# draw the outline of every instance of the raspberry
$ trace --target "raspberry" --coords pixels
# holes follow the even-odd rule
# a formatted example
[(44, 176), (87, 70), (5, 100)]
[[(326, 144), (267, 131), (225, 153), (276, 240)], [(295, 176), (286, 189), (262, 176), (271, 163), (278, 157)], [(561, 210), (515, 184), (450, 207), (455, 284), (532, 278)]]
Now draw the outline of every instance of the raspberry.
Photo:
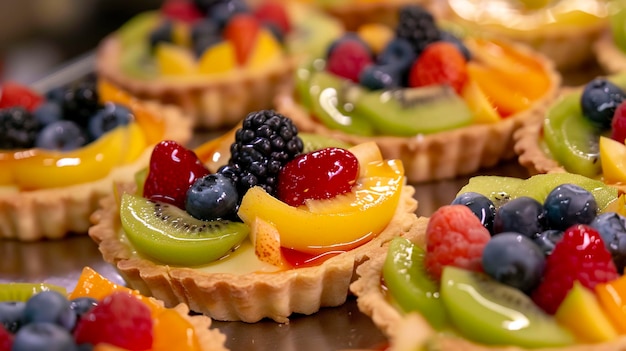
[(332, 49), (328, 54), (326, 70), (336, 75), (350, 80), (354, 82), (358, 82), (361, 71), (367, 66), (373, 64), (373, 60), (371, 50), (363, 41), (351, 36), (345, 36), (331, 44)]
[(415, 62), (411, 68), (409, 75), (409, 87), (417, 87), (430, 85), (447, 84), (454, 88), (459, 95), (468, 77), (465, 59), (463, 55), (455, 45), (451, 43), (442, 41), (429, 45)]
[(612, 131), (611, 138), (623, 144), (626, 140), (626, 101), (622, 102), (616, 109), (612, 121)]
[(440, 280), (443, 267), (449, 265), (475, 271), (482, 271), (482, 250), (490, 239), (490, 233), (468, 207), (463, 205), (448, 205), (440, 208), (433, 214), (429, 221), (426, 232), (427, 248), (424, 262), (427, 271), (435, 279)]
[(550, 314), (555, 313), (564, 298), (577, 279), (585, 287), (593, 290), (596, 284), (606, 282), (618, 278), (618, 274), (610, 253), (606, 248), (600, 234), (590, 226), (578, 224), (568, 228), (564, 233), (563, 239), (557, 243), (551, 255), (547, 258), (543, 281), (532, 293), (532, 298), (536, 304)]
[(13, 341), (13, 336), (10, 332), (6, 330), (2, 323), (0, 323), (0, 351), (10, 351), (12, 347)]
[(152, 348), (153, 338), (153, 324), (150, 309), (137, 298), (126, 292), (115, 292), (105, 298), (96, 306), (82, 316), (75, 329), (74, 334), (77, 344), (89, 343), (94, 345), (100, 343), (106, 343), (129, 350), (146, 350)]

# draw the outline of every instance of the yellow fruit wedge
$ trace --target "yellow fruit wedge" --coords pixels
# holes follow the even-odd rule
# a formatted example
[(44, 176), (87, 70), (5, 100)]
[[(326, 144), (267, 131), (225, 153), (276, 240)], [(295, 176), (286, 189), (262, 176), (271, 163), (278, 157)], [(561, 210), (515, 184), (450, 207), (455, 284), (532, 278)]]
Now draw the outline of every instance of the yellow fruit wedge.
[(463, 98), (474, 115), (474, 122), (478, 124), (487, 124), (500, 122), (501, 118), (500, 115), (476, 82), (470, 79), (466, 83), (463, 88), (462, 93)]
[(192, 46), (190, 30), (190, 25), (187, 23), (179, 21), (174, 21), (172, 31), (172, 39), (173, 43), (179, 46), (186, 48), (191, 48)]
[(595, 286), (595, 291), (599, 301), (604, 310), (611, 319), (620, 334), (626, 334), (626, 276), (621, 277), (608, 283), (602, 283)]
[(317, 210), (310, 210), (306, 206), (292, 207), (270, 195), (260, 187), (254, 187), (247, 191), (242, 200), (238, 214), (245, 223), (251, 227), (257, 217), (273, 224), (280, 234), (280, 246), (307, 253), (316, 254), (338, 249), (350, 249), (359, 245), (380, 233), (387, 225), (393, 216), (398, 205), (404, 182), (404, 172), (401, 162), (394, 160), (368, 163), (366, 176), (358, 179), (353, 191), (349, 194), (322, 200), (308, 200), (306, 205)]
[(155, 57), (159, 71), (163, 76), (182, 75), (192, 75), (197, 73), (197, 66), (194, 58), (191, 52), (188, 50), (170, 43), (158, 43), (155, 49)]
[(379, 147), (376, 143), (372, 141), (372, 142), (361, 143), (349, 148), (349, 151), (352, 152), (359, 162), (359, 177), (364, 177), (367, 170), (367, 164), (374, 162), (378, 162), (383, 161), (383, 157)]
[(237, 64), (235, 50), (233, 44), (228, 41), (223, 41), (217, 44), (216, 44), (209, 48), (203, 53), (198, 62), (198, 72), (201, 74), (217, 74), (230, 71), (236, 68)]
[(282, 255), (281, 250), (280, 236), (278, 231), (274, 225), (262, 219), (257, 217), (251, 226), (250, 237), (254, 247), (256, 256), (262, 261), (281, 268), (288, 266)]
[(567, 328), (582, 342), (603, 342), (611, 340), (617, 337), (618, 333), (609, 318), (605, 313), (593, 292), (576, 281), (557, 310), (555, 317), (558, 323)]
[(143, 152), (146, 148), (148, 144), (145, 133), (137, 123), (132, 123), (128, 125), (128, 132), (127, 139), (125, 143), (127, 147), (124, 153), (121, 163), (126, 164), (134, 162)]
[(269, 30), (264, 28), (259, 31), (256, 43), (249, 56), (246, 65), (249, 69), (256, 70), (266, 65), (273, 60), (281, 56), (283, 51), (280, 44)]
[(394, 33), (392, 29), (388, 26), (380, 23), (368, 23), (362, 25), (357, 29), (357, 33), (360, 38), (371, 48), (374, 54), (382, 52), (383, 50), (394, 37)]
[(606, 183), (626, 183), (626, 145), (610, 138), (601, 136), (599, 141), (600, 157), (603, 176)]

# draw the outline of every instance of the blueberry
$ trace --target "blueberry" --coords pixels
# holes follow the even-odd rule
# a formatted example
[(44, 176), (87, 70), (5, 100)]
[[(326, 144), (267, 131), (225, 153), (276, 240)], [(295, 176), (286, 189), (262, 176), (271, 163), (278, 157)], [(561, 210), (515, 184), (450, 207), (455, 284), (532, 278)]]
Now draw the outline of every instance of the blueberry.
[(203, 37), (192, 43), (194, 44), (193, 45), (193, 50), (196, 57), (199, 58), (203, 55), (206, 50), (222, 41), (222, 37)]
[(32, 112), (34, 116), (42, 127), (44, 127), (52, 123), (63, 119), (62, 109), (59, 103), (51, 101), (47, 101), (43, 103)]
[(476, 215), (486, 229), (493, 233), (493, 226), (496, 210), (492, 201), (484, 195), (474, 192), (467, 192), (457, 196), (452, 202), (451, 204), (459, 204), (467, 206)]
[(545, 211), (541, 203), (534, 199), (529, 197), (519, 197), (509, 201), (497, 209), (494, 221), (493, 232), (495, 234), (503, 232), (515, 232), (520, 233), (532, 238), (544, 230)]
[(68, 151), (76, 149), (86, 144), (87, 142), (87, 138), (79, 126), (75, 122), (64, 120), (54, 122), (42, 129), (37, 138), (35, 143), (35, 147), (52, 150)]
[(149, 40), (150, 48), (153, 49), (160, 43), (169, 43), (173, 42), (173, 22), (168, 20), (164, 21), (149, 34)]
[(402, 75), (400, 70), (392, 64), (387, 65), (369, 65), (364, 68), (359, 75), (359, 84), (372, 90), (389, 89), (400, 87), (402, 83)]
[(584, 116), (600, 127), (607, 129), (611, 128), (612, 119), (616, 108), (626, 97), (626, 93), (620, 88), (604, 78), (596, 78), (585, 85), (581, 98), (581, 107)]
[(408, 40), (401, 38), (395, 38), (389, 42), (377, 58), (377, 63), (381, 65), (394, 65), (400, 72), (405, 73), (409, 70), (416, 58), (415, 53), (411, 44)]
[(54, 102), (60, 105), (63, 104), (67, 88), (62, 86), (58, 86), (46, 92), (45, 97), (48, 102)]
[(52, 323), (36, 322), (23, 326), (15, 335), (11, 351), (76, 351), (77, 347), (69, 331), (59, 326)]
[(548, 227), (552, 229), (564, 230), (575, 224), (589, 224), (596, 217), (598, 210), (598, 206), (594, 196), (588, 191), (579, 186), (572, 184), (562, 184), (551, 191), (546, 198), (544, 202), (544, 208), (546, 212), (546, 218)]
[(196, 180), (187, 192), (185, 204), (185, 208), (193, 217), (203, 220), (211, 220), (225, 217), (232, 213), (236, 210), (238, 199), (238, 193), (234, 184), (230, 178), (218, 173), (219, 174), (210, 174)]
[(50, 290), (41, 292), (29, 298), (24, 307), (24, 324), (37, 323), (51, 323), (56, 324), (68, 330), (72, 330), (77, 320), (76, 315), (71, 309), (69, 300), (59, 292)]
[(611, 254), (618, 272), (623, 272), (626, 265), (626, 217), (613, 212), (599, 214), (589, 225), (600, 233), (606, 247)]
[(486, 273), (496, 280), (502, 283), (516, 288), (527, 293), (531, 291), (540, 283), (545, 266), (545, 256), (542, 250), (529, 238), (522, 234), (511, 232), (504, 232), (496, 235), (485, 245), (482, 256), (482, 265)]
[(229, 0), (217, 3), (213, 5), (209, 13), (209, 18), (217, 24), (219, 28), (224, 28), (228, 22), (234, 15), (242, 13), (249, 13), (250, 11), (248, 7), (244, 1), (240, 0)]
[(454, 44), (459, 50), (463, 55), (466, 61), (470, 61), (471, 59), (471, 54), (469, 50), (465, 44), (464, 45), (463, 41), (453, 34), (449, 32), (441, 30), (440, 32), (441, 40), (444, 41)]
[(14, 333), (22, 326), (23, 322), (23, 314), (25, 306), (25, 302), (0, 302), (0, 322), (9, 332)]
[(560, 230), (553, 229), (549, 229), (542, 232), (536, 237), (532, 240), (541, 248), (545, 255), (550, 255), (553, 251), (557, 243), (563, 238), (564, 232)]
[(70, 300), (70, 307), (78, 317), (80, 317), (87, 312), (92, 308), (98, 305), (98, 301), (96, 299), (89, 297), (80, 297), (75, 299)]
[(133, 118), (132, 112), (126, 107), (122, 105), (114, 103), (106, 103), (103, 108), (97, 111), (94, 116), (90, 119), (88, 127), (89, 135), (93, 140), (97, 139), (104, 134), (116, 128), (116, 127), (129, 124)]

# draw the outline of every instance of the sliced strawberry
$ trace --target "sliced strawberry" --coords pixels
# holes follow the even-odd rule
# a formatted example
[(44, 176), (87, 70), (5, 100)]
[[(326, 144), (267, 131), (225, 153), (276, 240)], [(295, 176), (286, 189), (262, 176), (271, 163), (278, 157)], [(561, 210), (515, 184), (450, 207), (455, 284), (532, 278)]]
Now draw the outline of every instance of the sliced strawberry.
[(194, 152), (186, 148), (174, 141), (163, 141), (156, 145), (152, 153), (150, 163), (148, 175), (144, 185), (143, 196), (151, 200), (169, 203), (183, 209), (185, 208), (185, 202), (186, 192), (196, 180), (210, 173), (210, 171), (203, 165)]
[(129, 293), (120, 291), (113, 293), (105, 298), (97, 305), (81, 317), (74, 330), (74, 336), (77, 344), (89, 343), (93, 345), (100, 343), (107, 343), (128, 350), (148, 350), (152, 348), (153, 338), (153, 324), (150, 309), (136, 297)]
[(245, 13), (240, 13), (234, 15), (224, 28), (223, 35), (225, 39), (229, 41), (234, 45), (235, 49), (236, 58), (239, 65), (242, 65), (246, 63), (251, 52), (255, 45), (261, 27), (259, 21), (253, 15)]
[(0, 88), (0, 108), (12, 107), (17, 106), (21, 106), (32, 112), (35, 109), (42, 103), (44, 99), (41, 95), (24, 85), (14, 82), (4, 82)]
[(351, 191), (359, 174), (359, 164), (357, 159), (350, 151), (339, 148), (327, 148), (298, 156), (284, 166), (279, 175), (277, 194), (280, 200), (292, 206), (303, 205), (306, 199), (327, 199)]
[(289, 17), (285, 8), (284, 4), (277, 2), (273, 1), (269, 1), (260, 5), (254, 12), (254, 16), (262, 23), (269, 23), (275, 25), (284, 34), (288, 33), (291, 29), (291, 25)]
[(612, 118), (611, 138), (622, 143), (626, 143), (626, 101), (619, 104), (614, 113), (613, 120)]
[(434, 85), (447, 84), (453, 87), (456, 92), (460, 94), (468, 77), (465, 58), (458, 48), (452, 43), (440, 41), (428, 45), (415, 62), (411, 68), (409, 75), (409, 87), (416, 87)]

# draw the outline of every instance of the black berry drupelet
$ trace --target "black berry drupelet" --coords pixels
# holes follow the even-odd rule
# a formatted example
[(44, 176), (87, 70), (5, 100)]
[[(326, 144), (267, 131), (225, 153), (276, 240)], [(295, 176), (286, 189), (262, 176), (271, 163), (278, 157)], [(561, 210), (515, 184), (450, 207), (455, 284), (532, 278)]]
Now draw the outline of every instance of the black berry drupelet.
[(419, 5), (409, 5), (402, 8), (399, 13), (399, 20), (396, 29), (396, 36), (405, 39), (410, 42), (418, 58), (426, 46), (441, 39), (441, 35), (439, 30), (431, 13)]
[(232, 179), (236, 185), (240, 198), (244, 195), (249, 188), (257, 185), (262, 187), (270, 194), (274, 195), (276, 190), (278, 174), (284, 165), (302, 152), (304, 144), (298, 135), (298, 130), (290, 119), (272, 110), (263, 110), (248, 114), (243, 121), (242, 126), (236, 133), (234, 142), (231, 146), (231, 157), (227, 165), (220, 168), (218, 172)]
[(73, 121), (83, 128), (86, 128), (91, 116), (103, 106), (99, 102), (97, 87), (95, 80), (86, 80), (79, 83), (75, 86), (71, 86), (67, 87), (63, 94), (61, 103), (64, 119)]
[(12, 107), (8, 108), (0, 109), (0, 149), (13, 149), (30, 148), (34, 146), (35, 140), (40, 129), (40, 125), (35, 117), (23, 107)]

